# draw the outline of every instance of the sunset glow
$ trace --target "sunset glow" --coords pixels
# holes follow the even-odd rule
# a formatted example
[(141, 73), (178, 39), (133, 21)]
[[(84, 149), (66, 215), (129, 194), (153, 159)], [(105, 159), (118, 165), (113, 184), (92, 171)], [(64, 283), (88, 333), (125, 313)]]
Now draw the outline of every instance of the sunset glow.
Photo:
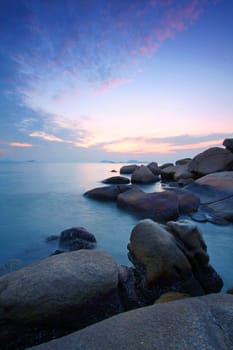
[(139, 157), (143, 160), (163, 160), (165, 154), (172, 160), (194, 154), (212, 146), (221, 146), (224, 138), (233, 136), (233, 87), (232, 80), (233, 64), (232, 19), (233, 3), (226, 0), (200, 0), (168, 1), (138, 0), (122, 1), (92, 0), (87, 2), (78, 0), (48, 2), (19, 0), (10, 2), (3, 0), (1, 4), (1, 49), (0, 53), (2, 90), (1, 98), (0, 160), (8, 158), (18, 160), (31, 159), (57, 161), (97, 161), (103, 159), (122, 161)]

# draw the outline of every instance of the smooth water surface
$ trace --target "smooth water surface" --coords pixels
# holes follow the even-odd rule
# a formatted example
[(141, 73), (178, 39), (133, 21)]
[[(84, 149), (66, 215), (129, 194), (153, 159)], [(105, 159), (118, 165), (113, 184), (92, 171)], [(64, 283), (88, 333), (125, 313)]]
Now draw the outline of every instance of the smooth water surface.
[[(19, 163), (15, 164), (0, 164), (0, 268), (9, 260), (20, 259), (20, 266), (24, 266), (32, 262), (48, 256), (57, 249), (57, 241), (47, 243), (46, 238), (53, 234), (58, 234), (63, 230), (75, 226), (82, 226), (95, 235), (97, 240), (97, 248), (109, 252), (119, 264), (131, 265), (127, 257), (127, 245), (132, 229), (138, 221), (138, 218), (118, 208), (115, 203), (94, 201), (83, 196), (86, 191), (95, 187), (104, 186), (101, 182), (105, 178), (120, 174), (111, 172), (112, 169), (119, 170), (123, 164), (90, 163), (57, 163), (53, 164), (31, 163)], [(208, 247), (211, 263), (224, 280), (224, 290), (233, 284), (233, 278), (231, 268), (233, 264), (233, 225), (223, 226), (217, 226), (208, 223), (204, 224), (198, 224), (201, 228)], [(162, 191), (161, 183), (143, 187), (143, 191)]]

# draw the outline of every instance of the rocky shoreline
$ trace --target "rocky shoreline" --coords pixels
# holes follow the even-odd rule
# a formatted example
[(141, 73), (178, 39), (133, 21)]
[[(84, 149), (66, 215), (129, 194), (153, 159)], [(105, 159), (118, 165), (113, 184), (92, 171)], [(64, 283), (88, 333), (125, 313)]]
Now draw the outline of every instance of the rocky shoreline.
[[(160, 166), (155, 162), (143, 166), (133, 165), (123, 166), (120, 171), (120, 175), (103, 180), (105, 186), (93, 189), (85, 193), (85, 197), (96, 200), (115, 201), (117, 205), (125, 210), (136, 213), (139, 219), (129, 236), (128, 257), (133, 266), (117, 265), (113, 258), (106, 252), (97, 250), (95, 236), (82, 227), (75, 227), (65, 230), (58, 236), (50, 236), (48, 240), (58, 240), (58, 249), (49, 257), (38, 262), (0, 277), (0, 341), (2, 350), (39, 349), (142, 349), (194, 349), (198, 348), (215, 349), (233, 349), (232, 327), (233, 311), (232, 289), (228, 289), (228, 294), (221, 293), (223, 282), (217, 271), (212, 267), (202, 233), (193, 220), (200, 221), (210, 221), (216, 224), (227, 224), (233, 221), (233, 139), (227, 139), (223, 141), (224, 148), (211, 148), (191, 159), (180, 160), (173, 164), (165, 164)], [(174, 184), (160, 192), (146, 193), (137, 185), (154, 183), (158, 181)], [(180, 220), (180, 215), (185, 215), (191, 218)]]

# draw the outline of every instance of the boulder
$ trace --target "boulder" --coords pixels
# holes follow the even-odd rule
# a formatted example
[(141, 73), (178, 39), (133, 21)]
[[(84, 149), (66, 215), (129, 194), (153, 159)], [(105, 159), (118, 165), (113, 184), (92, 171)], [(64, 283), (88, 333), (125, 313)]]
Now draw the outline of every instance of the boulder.
[(0, 278), (0, 307), (1, 323), (3, 327), (9, 323), (14, 324), (42, 327), (67, 327), (68, 324), (76, 324), (76, 326), (87, 324), (94, 318), (99, 318), (98, 312), (98, 302), (103, 306), (101, 313), (103, 318), (103, 310), (106, 314), (112, 311), (109, 302), (109, 297), (116, 289), (118, 281), (118, 271), (117, 266), (112, 257), (102, 251), (81, 250), (74, 252), (61, 254), (52, 256), (19, 270), (8, 274)]
[(139, 166), (135, 164), (130, 164), (132, 165), (126, 165), (121, 167), (120, 170), (120, 174), (132, 174)]
[(138, 167), (132, 174), (131, 176), (131, 180), (132, 184), (148, 184), (153, 183), (157, 181), (159, 181), (159, 177), (152, 172), (147, 166), (141, 165), (143, 166)]
[(184, 159), (180, 159), (175, 162), (175, 165), (180, 165), (189, 164), (192, 159), (190, 158), (182, 158)]
[(200, 198), (200, 203), (202, 204), (202, 208), (208, 213), (210, 219), (212, 217), (233, 221), (233, 171), (226, 171), (224, 172), (219, 172), (211, 174), (204, 176), (188, 185), (184, 188), (194, 193)]
[(154, 175), (159, 175), (161, 172), (161, 170), (157, 163), (158, 162), (152, 162), (147, 165), (147, 166), (151, 171)]
[(188, 260), (182, 252), (176, 245), (174, 236), (170, 233), (161, 225), (149, 219), (145, 219), (140, 221), (132, 230), (130, 238), (130, 242), (128, 245), (128, 249), (130, 253), (130, 259), (135, 263), (142, 265), (145, 270), (146, 284), (151, 287), (156, 284), (165, 281), (168, 283), (172, 283), (179, 279), (183, 279), (191, 274), (191, 266)]
[(131, 186), (129, 185), (109, 185), (111, 186), (107, 186), (95, 188), (84, 193), (84, 196), (88, 197), (92, 199), (98, 200), (109, 201), (115, 201), (120, 193), (124, 193), (126, 191), (131, 189)]
[(74, 350), (80, 349), (101, 350), (117, 350), (121, 349), (134, 350), (144, 349), (147, 350), (195, 350), (199, 349), (218, 350), (228, 350), (233, 348), (232, 326), (233, 312), (233, 299), (232, 295), (218, 293), (194, 298), (188, 298), (167, 303), (163, 303), (141, 308), (115, 316), (67, 336), (49, 342), (32, 348), (30, 350), (61, 350), (65, 349)]
[(198, 196), (194, 195), (196, 194), (192, 192), (184, 189), (179, 189), (175, 188), (167, 191), (170, 191), (176, 195), (178, 199), (179, 211), (180, 214), (185, 214), (192, 213), (198, 210), (200, 204), (200, 200)]
[(226, 138), (225, 140), (224, 138), (223, 145), (224, 146), (230, 151), (233, 152), (233, 138)]
[(214, 269), (209, 264), (209, 258), (206, 245), (199, 229), (191, 221), (185, 220), (168, 222), (165, 226), (148, 219), (139, 222), (131, 232), (130, 241), (128, 245), (129, 254), (129, 258), (134, 265), (137, 272), (138, 279), (137, 283), (138, 295), (140, 294), (150, 302), (157, 299), (160, 295), (168, 291), (176, 291), (189, 294), (193, 296), (206, 294), (213, 292), (219, 292), (223, 285), (222, 279), (218, 275)]
[(165, 180), (172, 180), (177, 181), (181, 179), (192, 179), (192, 173), (188, 170), (188, 166), (189, 162), (181, 164), (173, 165), (169, 166), (161, 170), (161, 178)]
[(103, 183), (108, 184), (129, 184), (130, 182), (130, 181), (127, 177), (119, 176), (115, 176), (108, 178), (102, 181)]
[(212, 173), (221, 171), (230, 170), (233, 168), (233, 156), (232, 152), (227, 149), (225, 149), (218, 147), (212, 147), (214, 148), (210, 148), (194, 157), (188, 166), (188, 170), (193, 173), (197, 176), (203, 176)]
[(159, 166), (160, 169), (165, 169), (167, 167), (175, 165), (172, 163), (165, 163)]
[(146, 193), (134, 186), (131, 190), (125, 192), (118, 195), (117, 200), (118, 206), (123, 208), (137, 213), (140, 218), (150, 218), (161, 222), (176, 219), (179, 215), (179, 203), (176, 194), (169, 191)]
[(95, 247), (96, 243), (96, 239), (94, 235), (86, 230), (84, 227), (74, 227), (65, 230), (61, 232), (59, 239), (59, 247), (61, 250), (65, 250), (72, 251), (82, 249), (91, 249)]

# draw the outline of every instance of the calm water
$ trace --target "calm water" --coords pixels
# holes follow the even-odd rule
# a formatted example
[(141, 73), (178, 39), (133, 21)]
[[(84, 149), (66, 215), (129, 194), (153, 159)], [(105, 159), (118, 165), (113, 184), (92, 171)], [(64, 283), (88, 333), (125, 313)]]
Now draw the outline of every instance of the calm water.
[[(118, 264), (130, 264), (127, 258), (127, 245), (132, 228), (138, 223), (138, 218), (116, 207), (115, 203), (104, 203), (91, 200), (83, 196), (84, 192), (98, 186), (103, 186), (100, 181), (116, 174), (111, 173), (111, 169), (119, 170), (122, 164), (106, 164), (102, 163), (90, 164), (74, 164), (70, 163), (58, 164), (21, 163), (17, 164), (0, 164), (0, 266), (12, 259), (19, 259), (22, 266), (50, 255), (57, 247), (57, 241), (48, 243), (44, 240), (51, 234), (58, 234), (63, 230), (75, 226), (82, 226), (95, 235), (98, 241), (97, 248), (107, 251), (114, 257)], [(207, 223), (200, 225), (207, 244), (211, 263), (224, 280), (224, 290), (233, 284), (232, 268), (233, 264), (233, 225), (223, 226), (217, 226)], [(161, 190), (161, 184), (144, 186), (143, 190), (150, 191)]]

